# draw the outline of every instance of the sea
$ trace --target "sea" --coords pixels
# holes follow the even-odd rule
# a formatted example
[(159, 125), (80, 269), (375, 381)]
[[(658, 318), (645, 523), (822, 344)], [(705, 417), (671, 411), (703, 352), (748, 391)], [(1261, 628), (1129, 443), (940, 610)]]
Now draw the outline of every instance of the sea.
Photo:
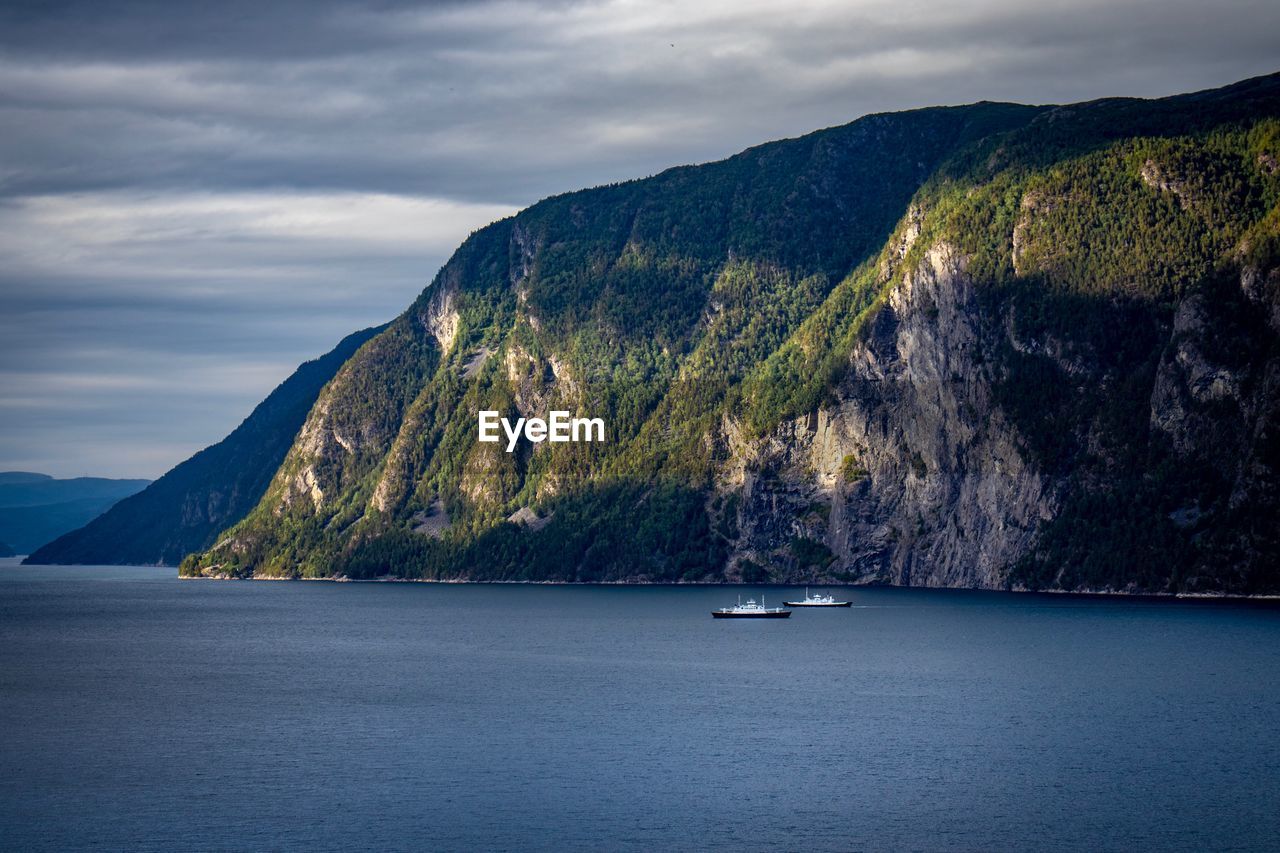
[(1280, 608), (1272, 603), (835, 587), (850, 609), (799, 610), (786, 620), (715, 620), (709, 611), (749, 596), (773, 605), (804, 590), (774, 587), (477, 585), (179, 580), (172, 569), (136, 567), (23, 567), (0, 560), (0, 850), (194, 850), (1275, 850), (1280, 843)]

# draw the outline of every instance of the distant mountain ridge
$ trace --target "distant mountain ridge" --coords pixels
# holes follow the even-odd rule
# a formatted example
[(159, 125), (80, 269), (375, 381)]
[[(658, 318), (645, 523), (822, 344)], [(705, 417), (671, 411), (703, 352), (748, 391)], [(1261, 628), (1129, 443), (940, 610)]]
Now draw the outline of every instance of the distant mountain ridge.
[[(1059, 107), (983, 103), (881, 115), (748, 150), (720, 162), (672, 169), (650, 178), (554, 196), (472, 234), (405, 313), (353, 355), (320, 394), (256, 508), (181, 567), (186, 576), (409, 578), (479, 580), (840, 582), (1025, 589), (1259, 593), (1280, 591), (1280, 75), (1269, 75), (1216, 90), (1156, 100), (1108, 99)], [(474, 440), (479, 409), (534, 417), (553, 407), (609, 419), (605, 445), (525, 445), (515, 454)]]
[(10, 471), (8, 472), (0, 472), (0, 486), (6, 485), (49, 481), (55, 479), (50, 475), (40, 473), (20, 471)]
[(58, 479), (48, 475), (23, 472), (0, 472), (0, 507), (14, 507), (48, 505), (70, 501), (101, 498), (115, 499), (132, 494), (146, 487), (152, 481), (145, 479), (120, 479), (89, 477)]
[(187, 553), (211, 546), (218, 531), (240, 519), (256, 504), (322, 388), (358, 348), (386, 327), (381, 325), (348, 335), (329, 353), (303, 364), (281, 384), (224, 440), (203, 450), (96, 518), (33, 551), (24, 564), (97, 564), (176, 565)]
[(145, 488), (151, 481), (143, 479), (114, 479), (83, 477), (58, 480), (48, 475), (30, 472), (0, 472), (0, 540), (6, 543), (14, 554), (29, 553), (55, 538), (88, 522), (108, 509), (118, 501)]

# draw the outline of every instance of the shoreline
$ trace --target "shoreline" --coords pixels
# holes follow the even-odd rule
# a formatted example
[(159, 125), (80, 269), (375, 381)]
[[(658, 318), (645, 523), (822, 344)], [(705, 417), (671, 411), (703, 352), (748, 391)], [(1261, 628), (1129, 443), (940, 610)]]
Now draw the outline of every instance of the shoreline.
[[(721, 588), (794, 588), (807, 585), (838, 589), (930, 590), (935, 591), (1071, 596), (1113, 599), (1150, 599), (1164, 601), (1226, 601), (1263, 603), (1280, 602), (1280, 592), (1249, 595), (1196, 592), (1139, 592), (1118, 590), (998, 589), (960, 587), (910, 586), (867, 583), (733, 583), (727, 582), (633, 581), (485, 580), (403, 578), (389, 576), (365, 579), (342, 577), (291, 578), (258, 576), (243, 578), (227, 576), (185, 576), (178, 573), (177, 579), (185, 581), (223, 581), (306, 582), (368, 584), (513, 585), (546, 586), (692, 587)], [(0, 568), (111, 568), (116, 564), (23, 564), (20, 556), (0, 559)], [(172, 569), (176, 572), (178, 567), (157, 565), (133, 566), (148, 569)]]
[(1137, 592), (1109, 590), (1060, 590), (998, 589), (959, 587), (908, 586), (883, 584), (829, 583), (756, 583), (651, 581), (565, 581), (434, 579), (390, 577), (366, 578), (332, 577), (300, 577), (296, 578), (255, 576), (241, 578), (226, 576), (178, 576), (178, 580), (191, 581), (272, 582), (305, 582), (367, 584), (509, 585), (546, 586), (673, 587), (736, 588), (794, 588), (806, 585), (840, 589), (914, 590), (981, 593), (1000, 593), (1089, 597), (1094, 598), (1142, 598), (1169, 601), (1185, 600), (1200, 601), (1280, 602), (1280, 593), (1245, 595), (1234, 594)]

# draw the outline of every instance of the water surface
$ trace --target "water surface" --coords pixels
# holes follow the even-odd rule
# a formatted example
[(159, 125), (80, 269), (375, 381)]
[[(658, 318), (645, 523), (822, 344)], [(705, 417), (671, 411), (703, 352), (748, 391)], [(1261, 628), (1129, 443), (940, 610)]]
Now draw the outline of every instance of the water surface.
[(712, 620), (709, 610), (735, 600), (739, 589), (180, 581), (167, 569), (22, 567), (0, 560), (0, 849), (100, 848), (141, 850), (206, 849), (890, 849), (1273, 849), (1280, 826), (1280, 609), (1265, 605), (906, 590), (848, 590), (857, 606), (761, 622)]

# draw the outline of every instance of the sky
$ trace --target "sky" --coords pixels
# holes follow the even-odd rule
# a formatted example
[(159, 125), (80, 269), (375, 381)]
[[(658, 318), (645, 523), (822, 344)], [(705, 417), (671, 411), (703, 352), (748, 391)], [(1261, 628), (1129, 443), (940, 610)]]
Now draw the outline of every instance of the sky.
[(867, 113), (982, 100), (1059, 103), (1119, 95), (1152, 97), (1213, 87), (1280, 70), (1280, 4), (1272, 0), (1036, 0), (817, 2), (401, 2), (116, 0), (41, 2), (0, 3), (0, 470), (33, 470), (60, 476), (154, 477), (223, 436), (301, 362), (324, 353), (350, 331), (388, 321), (409, 305), (466, 234), (550, 194), (652, 174), (670, 166), (722, 158), (753, 144), (847, 122)]

